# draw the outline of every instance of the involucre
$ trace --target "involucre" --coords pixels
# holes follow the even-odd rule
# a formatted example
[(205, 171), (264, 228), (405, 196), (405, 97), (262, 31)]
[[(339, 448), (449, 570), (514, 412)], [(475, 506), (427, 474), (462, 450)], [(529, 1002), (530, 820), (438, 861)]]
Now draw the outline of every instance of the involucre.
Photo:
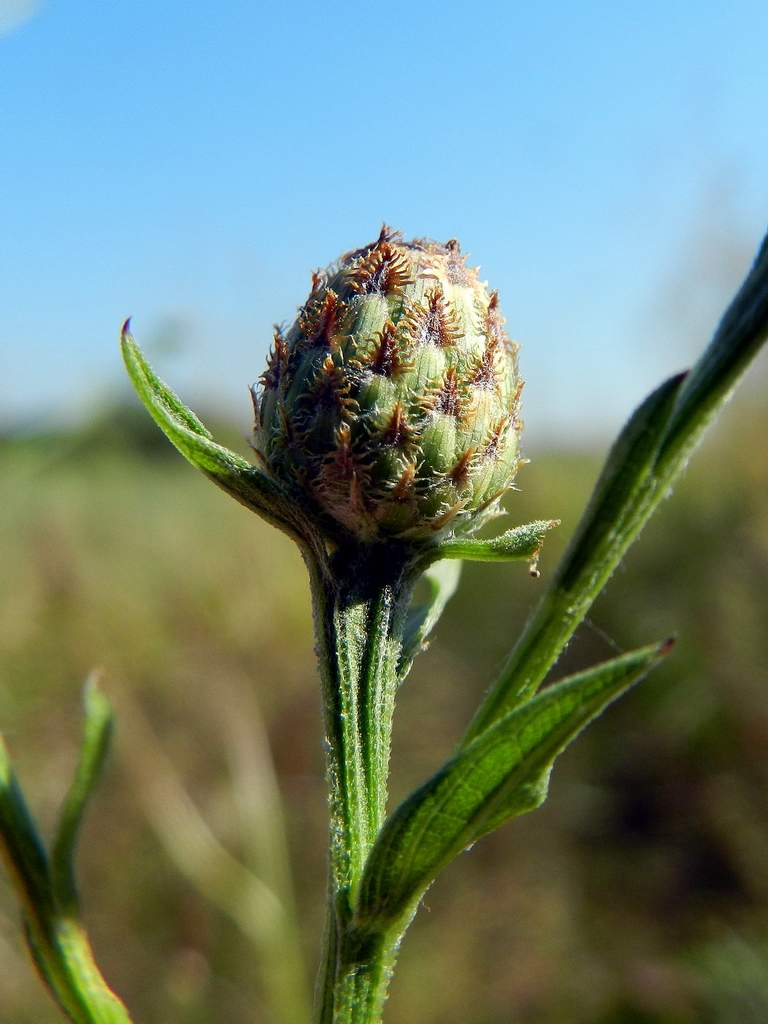
[(254, 447), (264, 467), (325, 523), (330, 533), (342, 529), (367, 542), (397, 537), (423, 539), (476, 528), (497, 511), (498, 499), (512, 485), (519, 463), (519, 402), (522, 385), (517, 366), (517, 347), (505, 334), (497, 295), (479, 281), (476, 269), (467, 267), (456, 240), (441, 244), (423, 238), (407, 242), (385, 226), (375, 242), (347, 254), (324, 272), (313, 275), (312, 291), (289, 330), (277, 329), (267, 368), (253, 392), (256, 415)]

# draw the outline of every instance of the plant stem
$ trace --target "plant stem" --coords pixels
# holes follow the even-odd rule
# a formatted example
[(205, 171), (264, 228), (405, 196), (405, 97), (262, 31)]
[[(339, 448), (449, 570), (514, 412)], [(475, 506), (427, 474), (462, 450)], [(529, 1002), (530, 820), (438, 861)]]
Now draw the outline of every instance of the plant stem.
[(323, 966), (318, 983), (315, 1018), (317, 1024), (374, 1024), (379, 1021), (399, 936), (379, 934), (362, 939), (351, 925), (355, 895), (367, 855), (385, 818), (392, 715), (405, 618), (415, 576), (409, 549), (400, 544), (341, 547), (324, 566), (308, 556), (325, 718), (330, 808), (330, 839), (328, 905)]
[(379, 1024), (399, 944), (400, 934), (395, 932), (368, 937), (364, 942), (350, 928), (335, 948), (333, 963), (328, 959), (325, 966), (325, 984), (319, 994), (316, 1018), (318, 1024)]

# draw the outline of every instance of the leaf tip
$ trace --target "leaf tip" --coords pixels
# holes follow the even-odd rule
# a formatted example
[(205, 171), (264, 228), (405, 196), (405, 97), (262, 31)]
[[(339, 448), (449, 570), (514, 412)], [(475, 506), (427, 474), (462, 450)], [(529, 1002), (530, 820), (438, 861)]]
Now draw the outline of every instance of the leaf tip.
[(657, 657), (662, 658), (667, 656), (674, 648), (676, 646), (677, 640), (676, 636), (670, 636), (660, 643), (657, 648)]
[(10, 755), (3, 735), (0, 732), (0, 785), (7, 784), (12, 770)]
[(94, 669), (88, 676), (83, 687), (82, 697), (86, 720), (94, 720), (108, 724), (112, 717), (112, 708), (109, 700), (101, 687), (103, 672), (99, 669)]
[(132, 379), (134, 378), (133, 367), (136, 361), (137, 346), (135, 341), (131, 332), (131, 317), (128, 317), (122, 324), (120, 332), (120, 345), (124, 362)]

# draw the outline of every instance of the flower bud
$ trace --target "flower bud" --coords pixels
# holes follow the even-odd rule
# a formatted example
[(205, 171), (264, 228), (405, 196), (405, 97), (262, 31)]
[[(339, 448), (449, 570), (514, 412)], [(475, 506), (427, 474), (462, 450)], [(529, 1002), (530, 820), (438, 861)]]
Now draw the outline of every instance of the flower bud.
[(358, 539), (369, 542), (397, 537), (423, 539), (474, 529), (496, 511), (498, 499), (511, 486), (519, 464), (519, 401), (522, 385), (517, 366), (517, 346), (505, 335), (497, 292), (489, 292), (473, 268), (467, 267), (456, 240), (443, 244), (421, 239), (406, 242), (384, 225), (376, 242), (347, 254), (325, 271), (313, 275), (311, 292), (290, 330), (277, 329), (267, 368), (253, 392), (256, 415), (254, 446), (265, 468), (330, 527), (341, 526)]

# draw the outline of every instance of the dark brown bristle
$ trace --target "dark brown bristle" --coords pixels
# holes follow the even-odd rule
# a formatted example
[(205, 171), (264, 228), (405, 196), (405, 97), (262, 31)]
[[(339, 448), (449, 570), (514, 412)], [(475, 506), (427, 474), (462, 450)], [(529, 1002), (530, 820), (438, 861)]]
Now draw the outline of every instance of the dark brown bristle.
[(445, 348), (456, 344), (463, 334), (457, 311), (446, 301), (441, 285), (437, 284), (425, 297), (425, 303), (413, 303), (405, 314), (402, 321), (403, 325), (413, 340), (418, 344), (432, 344)]
[(412, 363), (404, 356), (398, 336), (398, 329), (392, 321), (388, 320), (377, 337), (372, 351), (355, 360), (356, 364), (378, 374), (389, 377), (395, 376), (404, 370), (411, 367)]
[(336, 447), (329, 457), (328, 461), (333, 467), (337, 475), (342, 479), (350, 480), (355, 470), (355, 459), (352, 451), (351, 430), (348, 424), (341, 424), (336, 433)]
[(334, 504), (336, 513), (343, 521), (360, 522), (360, 517), (367, 517), (364, 494), (367, 483), (366, 470), (361, 466), (352, 446), (351, 430), (348, 424), (341, 424), (336, 433), (336, 443), (333, 451), (328, 454), (324, 460), (316, 486), (322, 497)]
[(461, 499), (441, 514), (432, 519), (429, 523), (430, 530), (434, 532), (441, 530), (457, 517), (463, 509), (466, 503), (466, 499)]
[(513, 414), (508, 414), (500, 419), (493, 427), (488, 441), (485, 446), (482, 452), (483, 459), (495, 459), (501, 449), (506, 435), (514, 419)]
[(273, 344), (268, 356), (267, 367), (260, 379), (261, 386), (265, 389), (277, 389), (283, 376), (288, 360), (288, 344), (279, 326), (275, 325), (274, 329)]
[(427, 297), (430, 325), (437, 345), (445, 347), (456, 344), (463, 334), (456, 309), (448, 304), (441, 287), (437, 286), (431, 291)]
[(504, 320), (499, 307), (498, 291), (493, 291), (490, 296), (485, 319), (485, 332), (489, 342), (492, 338), (512, 356), (515, 351), (515, 347), (503, 328)]
[(391, 493), (392, 497), (395, 501), (405, 501), (410, 495), (412, 491), (417, 469), (416, 462), (409, 462), (405, 467), (400, 477)]
[(516, 415), (519, 407), (521, 395), (524, 387), (525, 381), (519, 378), (516, 384), (514, 394), (513, 392), (511, 403), (511, 410), (513, 415)]
[(400, 234), (401, 233), (384, 222), (381, 227), (379, 235), (376, 244), (379, 245), (386, 242), (387, 243), (391, 242), (399, 238)]
[(363, 518), (366, 514), (366, 506), (364, 494), (365, 483), (357, 469), (354, 469), (352, 475), (350, 482), (348, 495), (349, 511), (347, 517), (348, 522), (359, 523), (363, 521)]
[(332, 355), (328, 354), (321, 365), (309, 390), (300, 400), (305, 407), (302, 411), (302, 419), (313, 418), (327, 410), (337, 410), (342, 417), (350, 416), (358, 409), (358, 402), (350, 396), (350, 384), (342, 367), (336, 365)]
[(279, 400), (277, 407), (277, 415), (279, 420), (280, 430), (274, 435), (278, 441), (279, 447), (286, 449), (290, 448), (300, 440), (303, 434), (299, 429), (293, 417), (289, 416), (284, 401)]
[(447, 475), (459, 489), (467, 484), (469, 477), (475, 452), (475, 448), (469, 448), (462, 454), (457, 462)]
[(457, 241), (454, 246), (449, 242), (446, 246), (448, 253), (446, 272), (449, 281), (453, 284), (461, 286), (470, 286), (477, 277), (476, 270), (471, 269), (466, 266), (466, 257), (461, 255), (460, 248)]
[(408, 421), (406, 411), (402, 403), (398, 401), (395, 405), (388, 423), (384, 429), (381, 436), (383, 443), (399, 447), (403, 447), (412, 442), (415, 430)]
[(338, 491), (341, 486), (345, 491), (356, 472), (356, 462), (351, 443), (351, 432), (348, 424), (342, 424), (336, 432), (334, 449), (324, 459), (321, 472), (320, 483), (321, 488), (328, 494)]
[(331, 347), (333, 337), (345, 311), (345, 304), (341, 302), (336, 292), (328, 288), (321, 299), (311, 303), (300, 318), (299, 326), (307, 341), (312, 347)]
[(393, 294), (412, 282), (410, 266), (406, 255), (395, 248), (386, 240), (379, 240), (373, 248), (359, 260), (357, 264), (348, 273), (350, 288), (358, 294), (371, 294), (376, 293)]
[(433, 411), (452, 416), (459, 420), (463, 417), (465, 402), (460, 390), (456, 370), (452, 367), (447, 370), (442, 386), (435, 395), (431, 403)]
[(359, 248), (345, 252), (340, 259), (340, 265), (346, 265), (352, 262), (358, 261), (367, 256), (376, 248), (381, 244), (387, 242), (400, 241), (402, 233), (383, 222), (381, 228), (376, 240)]
[(322, 307), (320, 321), (318, 328), (318, 337), (324, 345), (329, 345), (332, 335), (341, 315), (342, 307), (335, 292), (329, 289), (325, 294)]
[(499, 371), (497, 363), (498, 353), (501, 344), (499, 338), (491, 336), (487, 338), (486, 344), (483, 352), (477, 361), (470, 377), (470, 382), (475, 386), (487, 390), (498, 391), (498, 377)]

